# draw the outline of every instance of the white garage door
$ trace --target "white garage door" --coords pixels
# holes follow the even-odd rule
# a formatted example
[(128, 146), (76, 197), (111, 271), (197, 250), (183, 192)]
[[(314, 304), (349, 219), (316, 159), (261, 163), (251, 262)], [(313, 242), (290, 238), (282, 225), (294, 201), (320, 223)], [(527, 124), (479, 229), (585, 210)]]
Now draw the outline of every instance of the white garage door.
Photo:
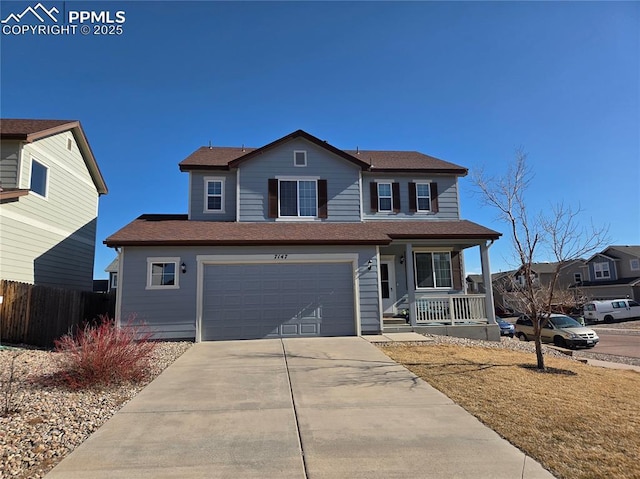
[(221, 340), (287, 337), (332, 336), (355, 335), (353, 274), (351, 263), (301, 263), (279, 264), (226, 264), (206, 265), (204, 271), (203, 299), (201, 340)]

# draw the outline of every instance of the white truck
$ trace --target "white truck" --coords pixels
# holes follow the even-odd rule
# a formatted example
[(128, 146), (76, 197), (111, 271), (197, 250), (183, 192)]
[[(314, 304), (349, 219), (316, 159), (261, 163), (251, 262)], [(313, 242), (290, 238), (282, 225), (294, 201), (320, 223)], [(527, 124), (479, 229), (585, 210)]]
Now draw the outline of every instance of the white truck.
[(584, 304), (584, 318), (590, 322), (603, 322), (608, 323), (624, 319), (640, 317), (640, 303), (629, 299), (615, 299), (613, 300), (592, 301)]

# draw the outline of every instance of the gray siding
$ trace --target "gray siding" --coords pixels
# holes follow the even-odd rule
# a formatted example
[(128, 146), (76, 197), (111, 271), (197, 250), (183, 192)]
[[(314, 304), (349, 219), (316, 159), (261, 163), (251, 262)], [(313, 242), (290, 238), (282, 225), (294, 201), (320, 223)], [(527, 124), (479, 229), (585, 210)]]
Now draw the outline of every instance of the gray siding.
[[(418, 174), (407, 174), (363, 173), (363, 216), (365, 220), (423, 219), (452, 220), (459, 220), (457, 178), (453, 176), (449, 177), (422, 176)], [(401, 211), (397, 213), (379, 213), (371, 210), (371, 201), (370, 184), (377, 180), (387, 180), (399, 183), (400, 187), (400, 201)], [(435, 214), (410, 212), (409, 205), (409, 182), (418, 182), (420, 181), (437, 183), (439, 212)]]
[[(596, 256), (592, 261), (588, 263), (588, 270), (589, 278), (583, 278), (594, 282), (601, 281), (606, 281), (617, 280), (619, 276), (617, 275), (616, 262), (609, 259), (603, 256)], [(610, 277), (606, 278), (596, 278), (595, 271), (595, 263), (606, 263), (609, 265), (609, 269)]]
[[(136, 247), (128, 246), (123, 248), (122, 274), (119, 280), (119, 290), (121, 305), (120, 317), (123, 322), (133, 316), (145, 322), (155, 330), (158, 337), (179, 339), (183, 338), (194, 339), (196, 334), (197, 282), (197, 255), (297, 254), (323, 254), (354, 253), (358, 254), (358, 267), (357, 274), (359, 289), (357, 293), (360, 312), (361, 329), (363, 334), (379, 332), (380, 320), (377, 272), (375, 263), (369, 271), (367, 264), (370, 259), (375, 262), (375, 247), (340, 247), (336, 246), (316, 247), (293, 246), (287, 247)], [(148, 257), (178, 257), (187, 267), (187, 273), (179, 273), (179, 289), (153, 290), (146, 290)]]
[[(360, 168), (303, 139), (296, 139), (267, 152), (240, 165), (240, 221), (273, 221), (268, 215), (268, 179), (284, 176), (297, 177), (316, 177), (327, 180), (328, 192), (328, 217), (325, 221), (345, 222), (360, 221), (360, 207), (359, 176)], [(307, 167), (297, 167), (293, 165), (293, 150), (307, 150)]]
[[(236, 172), (214, 171), (195, 171), (190, 173), (190, 196), (189, 214), (190, 219), (195, 220), (232, 221), (236, 220)], [(205, 178), (220, 178), (224, 179), (224, 212), (205, 212)]]
[(0, 144), (0, 183), (3, 188), (18, 188), (18, 183), (19, 156), (20, 148), (20, 143), (16, 141), (2, 141)]
[[(0, 210), (0, 277), (3, 279), (92, 291), (98, 193), (70, 131), (24, 145), (22, 152), (19, 187), (28, 189), (30, 185), (31, 162), (34, 158), (48, 168), (48, 185), (46, 198), (30, 193), (14, 202), (3, 204)], [(71, 152), (66, 147), (68, 138), (73, 139)]]

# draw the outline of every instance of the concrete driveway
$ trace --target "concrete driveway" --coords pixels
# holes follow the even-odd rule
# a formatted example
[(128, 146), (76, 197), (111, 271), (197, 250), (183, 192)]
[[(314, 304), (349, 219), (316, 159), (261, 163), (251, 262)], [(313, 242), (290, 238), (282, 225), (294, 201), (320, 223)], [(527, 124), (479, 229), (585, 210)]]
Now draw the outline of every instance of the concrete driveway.
[(551, 474), (425, 382), (392, 361), (364, 339), (353, 337), (197, 343), (47, 475), (47, 479), (100, 478), (368, 478), (553, 478)]

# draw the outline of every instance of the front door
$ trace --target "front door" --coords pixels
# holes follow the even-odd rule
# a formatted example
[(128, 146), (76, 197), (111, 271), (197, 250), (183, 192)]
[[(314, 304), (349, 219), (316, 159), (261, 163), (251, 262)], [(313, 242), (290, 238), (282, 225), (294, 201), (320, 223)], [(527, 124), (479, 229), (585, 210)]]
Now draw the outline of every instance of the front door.
[(383, 313), (388, 314), (395, 314), (396, 293), (395, 264), (393, 259), (387, 260), (382, 259), (380, 264), (381, 286), (381, 290)]

